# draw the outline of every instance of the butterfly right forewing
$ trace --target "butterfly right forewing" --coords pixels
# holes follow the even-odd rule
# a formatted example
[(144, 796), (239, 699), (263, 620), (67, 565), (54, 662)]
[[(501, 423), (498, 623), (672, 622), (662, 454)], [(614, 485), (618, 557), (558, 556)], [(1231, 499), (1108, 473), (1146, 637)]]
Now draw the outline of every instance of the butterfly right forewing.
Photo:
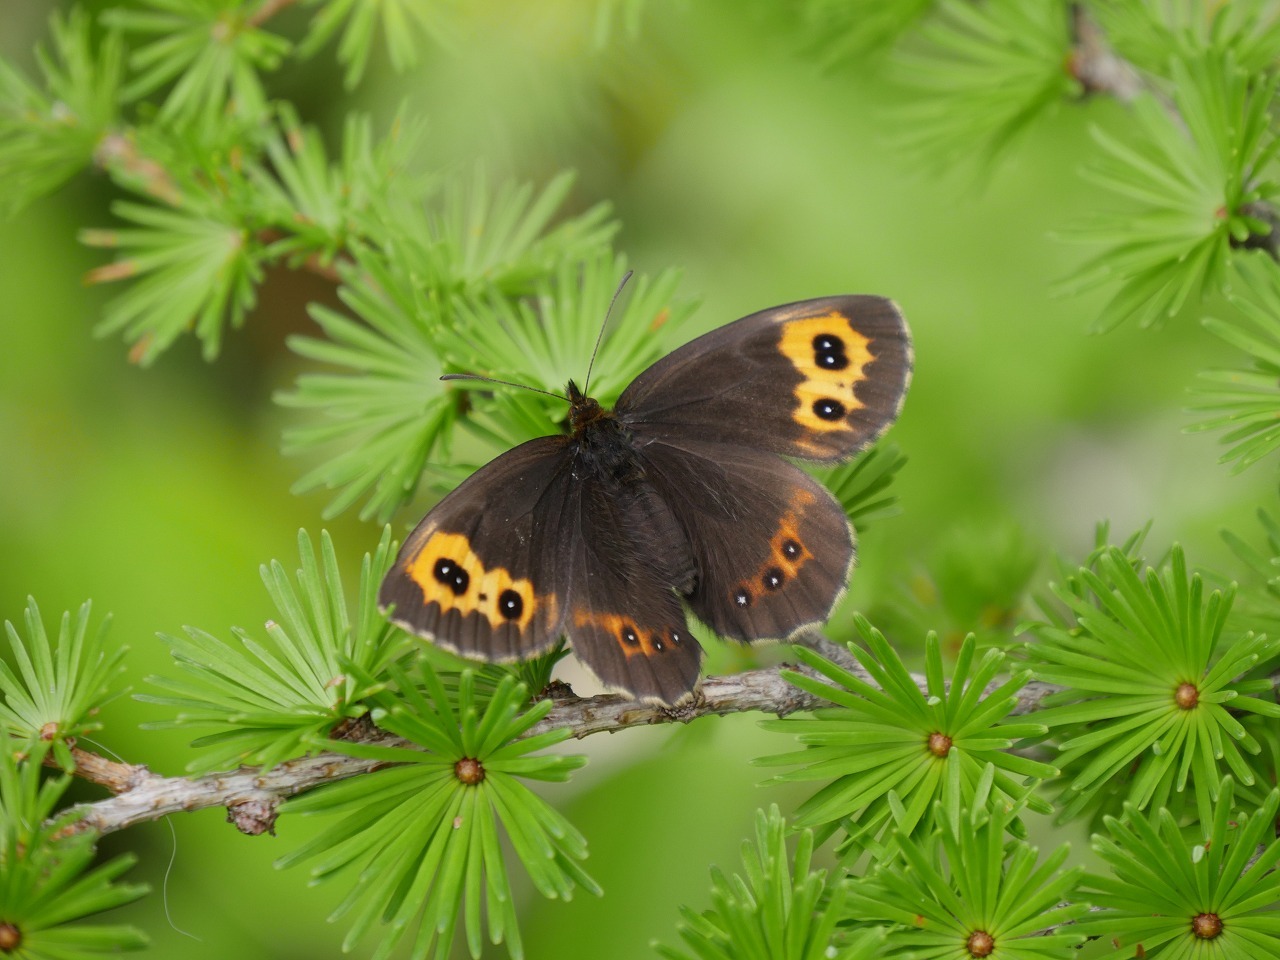
[(651, 436), (701, 437), (800, 458), (827, 462), (846, 459), (876, 439), (898, 415), (911, 371), (912, 355), (909, 335), (902, 314), (891, 300), (876, 296), (854, 295), (809, 300), (764, 310), (718, 328), (676, 349), (643, 372), (621, 395), (615, 411), (623, 421)]

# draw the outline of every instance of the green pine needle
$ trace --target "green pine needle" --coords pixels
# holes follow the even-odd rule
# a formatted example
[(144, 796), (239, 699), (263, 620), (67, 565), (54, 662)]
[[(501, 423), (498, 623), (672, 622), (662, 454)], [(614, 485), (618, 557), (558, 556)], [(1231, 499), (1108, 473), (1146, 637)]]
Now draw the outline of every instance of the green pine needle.
[[(604, 251), (584, 262), (563, 264), (548, 282), (539, 283), (534, 298), (513, 303), (496, 298), (475, 307), (458, 306), (457, 323), (444, 347), (454, 369), (526, 384), (562, 395), (569, 378), (586, 388), (586, 374), (591, 370), (590, 393), (608, 408), (636, 375), (663, 355), (666, 335), (679, 335), (695, 304), (675, 298), (680, 275), (669, 270), (652, 279), (643, 275), (632, 278), (605, 330), (594, 367), (591, 354), (619, 284), (626, 271), (626, 258)], [(454, 385), (469, 392), (472, 415), (467, 425), (494, 445), (494, 454), (526, 440), (561, 430), (569, 409), (563, 398), (503, 389), (495, 394), (493, 385), (460, 380)]]
[(1280, 918), (1275, 909), (1280, 900), (1280, 843), (1273, 828), (1280, 803), (1280, 792), (1272, 790), (1256, 811), (1235, 809), (1233, 780), (1225, 778), (1203, 842), (1188, 843), (1175, 818), (1164, 808), (1147, 820), (1131, 807), (1126, 807), (1126, 819), (1106, 818), (1110, 837), (1094, 836), (1094, 849), (1110, 868), (1110, 874), (1090, 874), (1083, 883), (1087, 895), (1103, 910), (1080, 923), (1081, 932), (1100, 939), (1114, 949), (1098, 956), (1107, 960), (1120, 960), (1138, 955), (1154, 960), (1258, 960), (1280, 956)]
[(920, 156), (937, 158), (939, 163), (952, 163), (958, 149), (987, 160), (1003, 151), (1034, 123), (1064, 101), (1078, 95), (1079, 84), (1064, 67), (1073, 45), (1069, 4), (1058, 0), (1030, 4), (1016, 0), (993, 0), (980, 4), (954, 0), (938, 3), (939, 16), (925, 22), (920, 32), (926, 43), (901, 57), (902, 78), (917, 94), (908, 110), (906, 146)]
[(1280, 717), (1280, 707), (1269, 695), (1272, 685), (1268, 678), (1251, 678), (1251, 670), (1280, 651), (1280, 641), (1228, 630), (1234, 587), (1206, 595), (1199, 575), (1189, 577), (1182, 549), (1174, 547), (1169, 568), (1140, 576), (1129, 557), (1114, 547), (1101, 555), (1095, 569), (1083, 568), (1053, 591), (1072, 613), (1069, 624), (1037, 624), (1029, 653), (1037, 678), (1068, 688), (1048, 700), (1036, 718), (1054, 729), (1067, 786), (1063, 817), (1075, 816), (1103, 790), (1123, 789), (1136, 809), (1171, 805), (1191, 784), (1200, 821), (1207, 830), (1223, 776), (1231, 771), (1259, 801), (1257, 765), (1246, 756), (1259, 754), (1260, 746), (1236, 715), (1242, 711), (1274, 719)]
[(421, 127), (398, 118), (385, 139), (376, 142), (368, 115), (349, 114), (344, 127), (340, 157), (331, 164), (317, 130), (303, 125), (292, 107), (286, 104), (278, 107), (278, 127), (266, 140), (263, 157), (245, 161), (245, 172), (258, 193), (255, 201), (262, 221), (282, 237), (270, 245), (268, 253), (295, 266), (307, 262), (312, 266), (328, 267), (359, 238), (367, 240), (379, 233), (375, 224), (393, 204), (420, 203), (427, 190), (423, 178), (410, 176), (412, 158), (421, 144)]
[(256, 285), (262, 281), (264, 253), (236, 209), (215, 193), (188, 194), (176, 210), (123, 201), (111, 205), (116, 216), (137, 225), (137, 229), (81, 231), (81, 241), (89, 245), (122, 251), (114, 263), (93, 270), (86, 279), (92, 283), (131, 279), (131, 285), (107, 304), (97, 334), (122, 333), (135, 347), (134, 357), (144, 365), (151, 362), (180, 336), (191, 329), (202, 340), (206, 359), (213, 359), (219, 351), (224, 324), (239, 327), (256, 301)]
[(418, 749), (335, 742), (333, 749), (391, 765), (369, 775), (323, 788), (283, 804), (282, 813), (341, 815), (341, 820), (277, 863), (283, 867), (309, 860), (316, 883), (344, 871), (356, 871), (355, 887), (330, 919), (351, 918), (344, 951), (376, 928), (380, 940), (374, 958), (386, 957), (403, 941), (410, 942), (408, 957), (447, 960), (460, 920), (471, 957), (479, 958), (485, 937), (494, 944), (505, 942), (512, 958), (524, 956), (503, 849), (504, 840), (528, 873), (533, 886), (546, 897), (569, 900), (578, 886), (598, 895), (600, 889), (580, 866), (587, 853), (585, 839), (561, 815), (520, 781), (526, 779), (561, 782), (585, 762), (584, 756), (532, 755), (570, 736), (566, 729), (525, 736), (552, 708), (546, 699), (524, 711), (528, 689), (508, 676), (481, 702), (470, 670), (462, 673), (452, 696), (434, 670), (420, 661), (421, 686), (394, 664), (389, 668), (399, 693), (377, 693), (374, 718), (380, 727), (420, 745)]
[(262, 646), (242, 630), (234, 629), (243, 651), (190, 626), (183, 637), (161, 635), (186, 678), (149, 677), (149, 683), (167, 692), (163, 695), (137, 695), (137, 699), (182, 709), (174, 719), (151, 723), (150, 728), (203, 726), (215, 731), (192, 745), (209, 748), (187, 767), (202, 772), (249, 765), (267, 768), (295, 756), (332, 746), (325, 738), (338, 723), (366, 714), (368, 698), (382, 685), (390, 664), (407, 653), (407, 637), (381, 617), (376, 605), (377, 588), (395, 553), (389, 529), (385, 529), (374, 556), (364, 555), (355, 611), (350, 614), (329, 533), (322, 531), (319, 559), (305, 530), (299, 532), (300, 567), (296, 589), (279, 561), (262, 568), (262, 578), (280, 615), (278, 621), (268, 621), (266, 630), (272, 645)]
[(176, 79), (156, 118), (161, 124), (180, 124), (194, 120), (207, 121), (229, 113), (246, 120), (262, 119), (268, 113), (267, 97), (258, 73), (274, 71), (292, 46), (286, 39), (258, 28), (251, 19), (253, 10), (242, 0), (143, 0), (143, 9), (110, 8), (102, 16), (104, 23), (127, 33), (155, 36), (154, 40), (137, 47), (129, 56), (129, 65), (134, 74), (123, 93), (127, 99), (139, 99)]
[(1086, 936), (1071, 924), (1088, 913), (1088, 903), (1070, 903), (1081, 880), (1083, 867), (1059, 872), (1070, 851), (1065, 843), (1040, 863), (1037, 849), (1020, 840), (1007, 841), (1006, 811), (998, 804), (981, 825), (966, 815), (949, 826), (941, 816), (936, 836), (901, 837), (901, 857), (876, 871), (868, 879), (852, 881), (848, 909), (865, 922), (891, 922), (886, 949), (877, 956), (933, 960), (972, 960), (975, 956), (994, 960), (1068, 960), (1076, 956)]
[(1171, 54), (1184, 58), (1194, 58), (1208, 51), (1231, 56), (1243, 68), (1256, 75), (1270, 70), (1280, 57), (1280, 19), (1264, 5), (1229, 3), (1217, 5), (1190, 5), (1170, 3), (1149, 3), (1138, 0), (1111, 0), (1089, 5), (1089, 14), (1097, 19), (1110, 45), (1136, 66), (1155, 75), (1167, 74)]
[(1065, 293), (1120, 282), (1120, 289), (1095, 322), (1096, 329), (1105, 330), (1133, 318), (1143, 326), (1158, 325), (1206, 292), (1223, 288), (1233, 244), (1243, 244), (1251, 235), (1268, 234), (1270, 227), (1251, 213), (1251, 206), (1276, 196), (1280, 188), (1269, 178), (1278, 142), (1270, 130), (1268, 109), (1276, 90), (1277, 79), (1258, 81), (1239, 66), (1231, 55), (1210, 51), (1196, 57), (1176, 58), (1170, 64), (1177, 119), (1153, 95), (1140, 96), (1131, 107), (1139, 137), (1136, 142), (1096, 129), (1093, 135), (1105, 156), (1086, 172), (1095, 183), (1115, 194), (1124, 206), (1075, 232), (1074, 238), (1107, 247), (1062, 286)]
[(88, 14), (75, 7), (65, 17), (57, 12), (51, 17), (52, 51), (36, 50), (45, 89), (38, 88), (7, 63), (0, 59), (0, 214), (11, 215), (33, 200), (50, 192), (91, 163), (104, 135), (117, 124), (120, 85), (123, 78), (123, 49), (119, 36), (113, 32), (95, 43)]
[(415, 493), (428, 463), (438, 457), (439, 448), (446, 443), (459, 412), (453, 394), (438, 380), (442, 371), (437, 350), (438, 307), (408, 273), (393, 270), (378, 253), (362, 247), (339, 295), (364, 324), (322, 305), (312, 305), (310, 313), (327, 338), (289, 337), (289, 347), (304, 357), (336, 367), (339, 372), (301, 374), (294, 391), (274, 398), (282, 405), (319, 413), (325, 420), (285, 430), (285, 453), (332, 452), (331, 457), (303, 475), (293, 487), (298, 494), (322, 487), (340, 491), (323, 513), (328, 519), (367, 497), (359, 516), (385, 522)]
[(854, 64), (884, 54), (937, 6), (937, 0), (900, 0), (888, 4), (880, 0), (804, 0), (800, 7), (812, 44), (824, 66), (846, 63)]
[(91, 833), (68, 830), (71, 819), (56, 815), (55, 809), (71, 780), (67, 775), (42, 779), (41, 769), (51, 745), (34, 738), (17, 756), (13, 751), (18, 742), (7, 737), (0, 754), (0, 941), (6, 943), (0, 954), (19, 960), (87, 960), (147, 946), (144, 933), (130, 926), (82, 923), (84, 919), (134, 901), (148, 892), (145, 885), (114, 882), (136, 862), (131, 854), (96, 864), (95, 838)]
[[(289, 342), (294, 352), (337, 368), (334, 372), (301, 375), (294, 392), (277, 396), (279, 404), (318, 412), (325, 420), (286, 430), (286, 452), (335, 453), (297, 481), (298, 493), (322, 487), (339, 491), (324, 513), (331, 517), (364, 500), (360, 516), (385, 521), (415, 494), (424, 477), (437, 492), (447, 492), (467, 474), (450, 456), (454, 428), (463, 415), (483, 408), (489, 426), (479, 428), (493, 445), (478, 458), (480, 463), (511, 446), (510, 437), (554, 433), (568, 408), (560, 400), (543, 407), (533, 393), (514, 398), (504, 390), (488, 401), (465, 383), (440, 384), (439, 375), (449, 371), (488, 374), (560, 391), (570, 375), (582, 375), (609, 300), (598, 295), (604, 285), (610, 297), (621, 275), (606, 248), (614, 227), (600, 206), (551, 228), (549, 224), (566, 197), (572, 177), (560, 176), (538, 195), (529, 187), (504, 186), (492, 192), (482, 173), (447, 188), (440, 206), (394, 205), (386, 209), (381, 246), (356, 245), (339, 295), (362, 323), (321, 305), (311, 311), (327, 338), (293, 337)], [(623, 361), (654, 346), (642, 323), (611, 337)], [(665, 274), (651, 285), (641, 280), (635, 300), (643, 307), (667, 295), (675, 279)], [(514, 298), (537, 293), (546, 318)], [(505, 329), (529, 338), (518, 341), (502, 334)], [(582, 333), (585, 317), (591, 313), (590, 333)], [(645, 322), (657, 319), (663, 302)], [(554, 287), (541, 278), (557, 277)]]
[(312, 15), (308, 34), (299, 47), (299, 56), (309, 57), (326, 44), (341, 29), (342, 35), (337, 51), (338, 62), (346, 66), (344, 83), (347, 89), (355, 88), (363, 75), (375, 46), (376, 34), (381, 27), (391, 67), (399, 73), (417, 66), (424, 42), (447, 43), (451, 32), (449, 21), (451, 3), (440, 0), (425, 3), (420, 0), (381, 0), (375, 3), (358, 0), (307, 0), (307, 5), (320, 8)]
[(1260, 507), (1255, 511), (1263, 541), (1259, 547), (1229, 529), (1219, 532), (1228, 547), (1244, 567), (1236, 578), (1240, 584), (1237, 609), (1241, 623), (1251, 629), (1273, 635), (1280, 635), (1280, 521), (1264, 508)]
[(684, 921), (677, 928), (685, 948), (656, 945), (658, 954), (672, 960), (869, 960), (881, 956), (882, 931), (874, 929), (849, 932), (836, 926), (842, 918), (846, 887), (826, 882), (826, 871), (810, 869), (815, 840), (810, 830), (799, 831), (794, 856), (787, 855), (788, 825), (775, 804), (767, 813), (757, 810), (755, 843), (743, 842), (741, 854), (746, 875), (727, 877), (719, 868), (712, 867), (712, 908), (699, 914), (686, 907), (680, 908)]
[[(975, 666), (975, 640), (970, 636), (963, 643), (948, 682), (936, 634), (926, 638), (927, 694), (922, 692), (884, 636), (859, 615), (856, 624), (870, 651), (851, 645), (849, 649), (874, 680), (874, 686), (804, 647), (795, 648), (796, 656), (836, 684), (828, 684), (796, 672), (783, 673), (790, 682), (837, 705), (816, 710), (812, 719), (788, 718), (763, 722), (765, 729), (794, 734), (805, 747), (799, 751), (762, 758), (757, 764), (801, 766), (777, 777), (776, 781), (823, 780), (828, 784), (802, 804), (796, 814), (797, 826), (842, 826), (848, 836), (843, 845), (851, 855), (869, 847), (892, 825), (901, 837), (932, 829), (937, 810), (954, 819), (960, 810), (1005, 805), (1029, 792), (1023, 778), (1047, 778), (1057, 775), (1054, 767), (1007, 752), (1018, 739), (1041, 736), (1047, 729), (1038, 723), (1004, 722), (1017, 701), (1017, 693), (1031, 674), (1022, 670), (984, 694), (1004, 664), (1004, 653), (990, 649)], [(1041, 813), (1052, 809), (1034, 796), (1027, 805)]]
[(1233, 319), (1206, 318), (1203, 322), (1207, 330), (1246, 353), (1252, 362), (1250, 367), (1203, 371), (1200, 376), (1201, 385), (1192, 390), (1196, 396), (1195, 408), (1208, 414), (1207, 418), (1187, 428), (1187, 432), (1226, 430), (1220, 441), (1229, 448), (1218, 458), (1221, 463), (1233, 462), (1236, 473), (1280, 449), (1280, 273), (1280, 266), (1263, 252), (1234, 257), (1237, 279), (1228, 297), (1241, 315)]
[(101, 707), (124, 691), (113, 689), (115, 680), (124, 672), (125, 647), (107, 650), (105, 643), (109, 617), (94, 630), (89, 630), (90, 602), (83, 603), (73, 620), (69, 611), (62, 615), (56, 645), (51, 643), (34, 598), (29, 598), (24, 614), (25, 640), (11, 622), (4, 622), (14, 667), (0, 658), (0, 737), (36, 738), (51, 745), (53, 755), (60, 767), (69, 772), (76, 766), (69, 749), (78, 737), (101, 728), (95, 718)]
[(827, 487), (841, 504), (857, 532), (862, 533), (873, 523), (900, 513), (896, 494), (890, 492), (895, 476), (908, 460), (896, 444), (882, 441), (863, 452), (848, 463), (829, 468), (816, 468), (809, 471)]
[(394, 219), (384, 226), (384, 235), (412, 239), (412, 244), (396, 243), (390, 253), (401, 267), (442, 297), (466, 296), (479, 303), (495, 292), (507, 298), (534, 293), (536, 283), (554, 275), (559, 266), (587, 260), (606, 250), (618, 227), (605, 203), (597, 204), (574, 216), (564, 217), (561, 211), (568, 199), (575, 177), (569, 172), (560, 173), (539, 191), (527, 183), (505, 182), (495, 187), (484, 169), (478, 167), (471, 175), (454, 177), (441, 186), (438, 202), (426, 207), (406, 207), (388, 212)]

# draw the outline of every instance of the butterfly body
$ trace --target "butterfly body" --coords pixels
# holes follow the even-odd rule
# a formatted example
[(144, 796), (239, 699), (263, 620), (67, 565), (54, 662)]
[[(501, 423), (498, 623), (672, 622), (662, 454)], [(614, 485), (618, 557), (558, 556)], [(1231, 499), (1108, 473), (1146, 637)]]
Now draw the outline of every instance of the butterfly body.
[(825, 488), (782, 456), (828, 461), (847, 458), (880, 434), (897, 414), (910, 374), (910, 341), (900, 312), (882, 297), (850, 296), (807, 301), (753, 314), (680, 347), (638, 376), (610, 412), (569, 382), (569, 434), (530, 440), (485, 465), (439, 503), (408, 537), (378, 596), (395, 622), (462, 655), (493, 661), (523, 659), (548, 650), (563, 634), (579, 658), (607, 684), (648, 700), (674, 704), (694, 690), (703, 652), (686, 625), (685, 606), (719, 634), (739, 640), (780, 639), (825, 621), (846, 585), (854, 554), (853, 531), (841, 507)]

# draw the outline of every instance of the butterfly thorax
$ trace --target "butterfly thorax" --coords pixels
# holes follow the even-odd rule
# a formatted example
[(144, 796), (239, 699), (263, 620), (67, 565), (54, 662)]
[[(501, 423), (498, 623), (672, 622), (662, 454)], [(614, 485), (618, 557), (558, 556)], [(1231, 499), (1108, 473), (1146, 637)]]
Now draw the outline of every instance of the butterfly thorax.
[(570, 432), (580, 463), (599, 475), (626, 483), (638, 479), (640, 473), (630, 434), (612, 411), (605, 410), (596, 400), (583, 394), (571, 380), (567, 388), (570, 405)]

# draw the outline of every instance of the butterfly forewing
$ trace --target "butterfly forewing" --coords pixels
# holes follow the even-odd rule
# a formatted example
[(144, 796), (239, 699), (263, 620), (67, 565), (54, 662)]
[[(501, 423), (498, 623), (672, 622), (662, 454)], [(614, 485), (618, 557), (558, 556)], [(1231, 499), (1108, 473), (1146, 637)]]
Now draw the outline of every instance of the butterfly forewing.
[(758, 312), (689, 342), (644, 371), (621, 395), (615, 412), (625, 422), (651, 435), (699, 436), (811, 460), (832, 461), (848, 458), (878, 437), (897, 416), (911, 373), (910, 341), (902, 315), (890, 300), (873, 296), (842, 296), (805, 301)]
[(546, 437), (527, 442), (482, 467), (434, 507), (407, 539), (379, 591), (379, 606), (391, 609), (391, 621), (460, 655), (494, 661), (525, 659), (549, 648), (559, 639), (566, 613), (563, 601), (571, 572), (562, 561), (577, 533), (579, 489), (572, 483), (568, 437)]

